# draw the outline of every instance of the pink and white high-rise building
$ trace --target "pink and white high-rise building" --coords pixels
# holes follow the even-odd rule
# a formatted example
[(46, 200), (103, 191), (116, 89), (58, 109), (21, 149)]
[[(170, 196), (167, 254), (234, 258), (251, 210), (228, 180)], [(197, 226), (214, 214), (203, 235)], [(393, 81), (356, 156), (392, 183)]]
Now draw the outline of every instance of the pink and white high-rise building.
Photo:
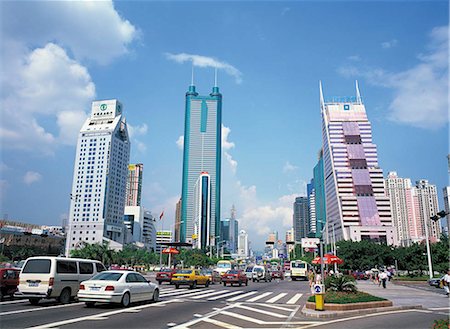
[(390, 202), (385, 190), (383, 172), (378, 163), (377, 148), (372, 139), (371, 125), (367, 117), (366, 110), (361, 98), (357, 82), (356, 83), (356, 97), (336, 98), (325, 101), (323, 95), (321, 83), (320, 86), (320, 103), (321, 107), (324, 159), (324, 169), (326, 204), (326, 213), (328, 232), (333, 231), (337, 241), (344, 239), (356, 241), (367, 240), (373, 240), (392, 245), (397, 245), (395, 229), (392, 224)]

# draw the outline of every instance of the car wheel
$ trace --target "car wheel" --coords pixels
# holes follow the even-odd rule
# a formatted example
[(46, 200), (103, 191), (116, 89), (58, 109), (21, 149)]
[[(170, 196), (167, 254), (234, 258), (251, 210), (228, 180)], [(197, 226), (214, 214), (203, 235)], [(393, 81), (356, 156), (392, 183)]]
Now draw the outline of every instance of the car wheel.
[(121, 301), (121, 305), (124, 307), (128, 307), (130, 304), (130, 295), (127, 291), (123, 296)]
[(248, 280), (246, 280), (245, 283), (246, 286), (248, 286)]
[(205, 284), (206, 289), (208, 287), (209, 287), (210, 282), (208, 279)]
[(226, 286), (226, 282), (223, 282), (223, 286), (225, 287)]
[(30, 298), (29, 301), (31, 305), (38, 305), (40, 298)]
[(240, 287), (242, 286), (242, 282), (240, 280), (238, 283)]
[(85, 302), (85, 304), (87, 308), (91, 308), (95, 306), (95, 302)]
[(175, 288), (178, 289), (179, 289), (179, 284), (175, 284)]
[(0, 288), (0, 301), (3, 301), (3, 292)]
[(257, 280), (253, 279), (251, 280), (254, 282)]
[(162, 283), (162, 281), (159, 280), (158, 283), (160, 286)]
[(154, 302), (158, 302), (159, 300), (159, 289), (155, 289), (153, 293), (153, 296), (152, 301)]
[(197, 286), (197, 282), (195, 281), (191, 284), (190, 288), (193, 289), (195, 289)]
[(58, 299), (61, 304), (68, 304), (70, 301), (71, 296), (70, 289), (68, 288), (64, 288), (60, 295)]

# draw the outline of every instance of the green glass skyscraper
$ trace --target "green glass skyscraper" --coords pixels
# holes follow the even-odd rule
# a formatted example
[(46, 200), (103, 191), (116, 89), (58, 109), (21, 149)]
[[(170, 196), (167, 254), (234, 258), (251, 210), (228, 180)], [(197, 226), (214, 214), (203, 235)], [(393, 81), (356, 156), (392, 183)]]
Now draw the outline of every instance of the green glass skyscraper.
[[(212, 87), (212, 93), (207, 96), (199, 96), (192, 82), (186, 95), (183, 166), (180, 242), (190, 242), (203, 248), (217, 243), (220, 236), (220, 229), (221, 145), (222, 108), (222, 97), (217, 86)], [(200, 189), (196, 185), (201, 175), (207, 173), (209, 177), (210, 186)], [(206, 208), (203, 203), (206, 199), (210, 204)], [(204, 226), (204, 218), (209, 218), (209, 222)], [(210, 190), (210, 195), (199, 195)], [(202, 232), (195, 232), (196, 227), (201, 228)], [(205, 235), (204, 230), (208, 231), (208, 236)], [(203, 214), (204, 211), (209, 211), (209, 214)]]

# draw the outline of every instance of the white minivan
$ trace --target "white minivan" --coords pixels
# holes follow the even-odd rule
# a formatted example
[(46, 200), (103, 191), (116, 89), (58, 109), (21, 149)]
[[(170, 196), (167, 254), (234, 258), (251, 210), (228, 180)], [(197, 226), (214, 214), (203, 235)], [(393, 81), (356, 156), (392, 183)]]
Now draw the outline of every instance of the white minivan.
[(36, 305), (40, 299), (49, 298), (57, 298), (59, 302), (66, 304), (77, 295), (80, 282), (87, 280), (98, 273), (106, 270), (104, 266), (101, 262), (95, 260), (72, 258), (41, 256), (28, 258), (25, 262), (20, 273), (18, 291), (15, 295), (17, 297), (28, 298), (31, 304)]

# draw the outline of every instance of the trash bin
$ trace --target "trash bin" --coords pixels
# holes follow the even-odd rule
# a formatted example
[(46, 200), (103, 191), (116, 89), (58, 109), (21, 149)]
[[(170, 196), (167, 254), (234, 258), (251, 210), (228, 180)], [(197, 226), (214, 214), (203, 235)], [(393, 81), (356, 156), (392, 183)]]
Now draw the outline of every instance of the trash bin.
[(316, 284), (314, 285), (315, 305), (315, 310), (318, 311), (324, 311), (324, 291), (325, 293), (324, 285), (320, 284)]

